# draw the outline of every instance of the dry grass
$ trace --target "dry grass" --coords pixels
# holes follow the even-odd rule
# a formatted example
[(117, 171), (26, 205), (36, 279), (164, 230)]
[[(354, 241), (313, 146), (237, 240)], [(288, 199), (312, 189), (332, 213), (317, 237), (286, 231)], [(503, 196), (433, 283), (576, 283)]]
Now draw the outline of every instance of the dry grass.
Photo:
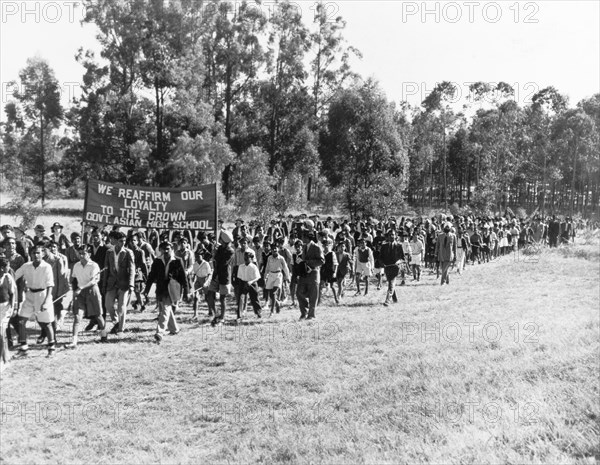
[(60, 350), (54, 359), (44, 359), (45, 351), (36, 349), (27, 360), (16, 360), (3, 375), (1, 387), (2, 414), (1, 459), (4, 463), (565, 463), (595, 463), (600, 457), (599, 440), (599, 269), (597, 257), (586, 260), (554, 251), (544, 253), (537, 264), (504, 258), (492, 263), (468, 268), (464, 276), (452, 275), (450, 287), (441, 287), (427, 272), (421, 282), (400, 288), (401, 304), (383, 308), (384, 291), (372, 291), (368, 297), (346, 297), (339, 307), (327, 296), (314, 323), (297, 322), (298, 311), (287, 307), (276, 317), (257, 322), (250, 316), (243, 326), (224, 325), (220, 330), (190, 322), (189, 307), (180, 316), (182, 334), (166, 338), (160, 347), (152, 343), (154, 313), (132, 313), (131, 331), (109, 345), (93, 344), (93, 334), (86, 334), (78, 351)]

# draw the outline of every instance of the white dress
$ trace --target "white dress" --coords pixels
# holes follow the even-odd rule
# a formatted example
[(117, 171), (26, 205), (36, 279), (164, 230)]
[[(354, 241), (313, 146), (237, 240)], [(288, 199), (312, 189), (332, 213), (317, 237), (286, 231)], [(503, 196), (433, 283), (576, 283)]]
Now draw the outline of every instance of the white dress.
[(421, 261), (422, 254), (424, 247), (421, 241), (419, 240), (415, 242), (410, 242), (410, 246), (411, 262), (409, 262), (413, 265), (421, 265), (422, 259)]

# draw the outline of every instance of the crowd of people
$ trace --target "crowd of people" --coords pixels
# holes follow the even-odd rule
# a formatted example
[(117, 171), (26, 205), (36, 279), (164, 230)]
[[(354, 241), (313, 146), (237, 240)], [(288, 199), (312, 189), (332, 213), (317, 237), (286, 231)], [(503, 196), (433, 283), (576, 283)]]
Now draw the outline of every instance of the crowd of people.
[(252, 221), (247, 224), (240, 217), (232, 230), (224, 228), (221, 220), (217, 232), (144, 230), (133, 228), (125, 232), (118, 226), (102, 228), (84, 224), (83, 230), (66, 236), (60, 223), (54, 223), (48, 232), (43, 225), (36, 226), (32, 237), (16, 226), (4, 225), (0, 228), (0, 321), (6, 321), (2, 328), (3, 350), (16, 350), (19, 356), (25, 356), (29, 349), (26, 325), (33, 318), (41, 327), (37, 344), (47, 344), (48, 356), (53, 356), (57, 345), (57, 333), (63, 326), (66, 312), (72, 312), (73, 321), (66, 348), (77, 349), (82, 317), (89, 321), (84, 331), (99, 330), (99, 344), (128, 330), (127, 314), (129, 310), (145, 311), (149, 303), (149, 294), (153, 286), (158, 310), (155, 340), (159, 344), (167, 332), (174, 335), (180, 332), (177, 317), (181, 300), (191, 304), (194, 320), (200, 320), (200, 308), (204, 300), (211, 326), (224, 324), (228, 305), (233, 305), (237, 323), (244, 318), (249, 303), (256, 318), (280, 313), (284, 301), (298, 308), (300, 320), (312, 320), (324, 295), (330, 293), (335, 304), (347, 298), (346, 291), (354, 286), (356, 296), (369, 293), (370, 285), (380, 290), (386, 281), (384, 306), (398, 303), (397, 285), (402, 286), (410, 279), (419, 283), (424, 268), (436, 275), (442, 285), (449, 285), (452, 267), (461, 274), (468, 264), (487, 262), (533, 243), (552, 246), (573, 241), (580, 225), (569, 219), (517, 219), (510, 215), (490, 217), (440, 215), (432, 218), (387, 218), (384, 222), (370, 217), (359, 222), (304, 215), (274, 218), (267, 227)]

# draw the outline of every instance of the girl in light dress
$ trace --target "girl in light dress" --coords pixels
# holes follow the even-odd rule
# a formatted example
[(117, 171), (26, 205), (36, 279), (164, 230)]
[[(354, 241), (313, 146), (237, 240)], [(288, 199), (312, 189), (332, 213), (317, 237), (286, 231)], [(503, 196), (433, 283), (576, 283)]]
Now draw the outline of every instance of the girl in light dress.
[(498, 244), (499, 254), (504, 255), (509, 245), (507, 234), (508, 233), (506, 225), (504, 225), (498, 232), (498, 240), (499, 240)]
[(419, 237), (418, 230), (414, 230), (412, 237), (412, 241), (410, 243), (410, 261), (413, 274), (413, 280), (420, 281), (421, 269), (421, 264), (423, 260), (424, 256), (424, 246)]
[(373, 250), (366, 246), (365, 238), (359, 238), (358, 245), (354, 255), (354, 265), (356, 280), (357, 291), (355, 296), (361, 295), (360, 283), (363, 279), (365, 282), (365, 291), (364, 295), (368, 295), (368, 279), (372, 276), (372, 272), (374, 267), (374, 256), (372, 251)]
[(271, 254), (268, 256), (265, 269), (265, 289), (268, 295), (268, 299), (270, 303), (270, 314), (276, 313), (280, 313), (280, 291), (284, 282), (289, 282), (289, 270), (285, 258), (279, 254), (279, 249), (276, 243), (274, 241), (270, 246)]
[(334, 285), (336, 282), (336, 278), (338, 263), (336, 254), (333, 250), (333, 240), (328, 237), (322, 241), (323, 244), (325, 263), (320, 270), (320, 279), (319, 295), (317, 305), (319, 305), (321, 300), (322, 294), (324, 289), (331, 288), (336, 305), (338, 302), (338, 297)]

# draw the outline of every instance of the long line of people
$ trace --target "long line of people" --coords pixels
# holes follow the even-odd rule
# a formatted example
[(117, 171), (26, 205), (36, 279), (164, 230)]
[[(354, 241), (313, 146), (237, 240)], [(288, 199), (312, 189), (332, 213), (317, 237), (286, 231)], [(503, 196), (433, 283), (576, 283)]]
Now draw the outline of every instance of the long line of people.
[[(28, 350), (26, 323), (34, 317), (42, 329), (37, 344), (47, 342), (48, 356), (54, 353), (66, 311), (74, 314), (67, 348), (77, 348), (81, 317), (89, 319), (86, 332), (98, 327), (101, 342), (107, 342), (109, 334), (119, 335), (128, 330), (127, 319), (129, 309), (143, 312), (148, 308), (149, 294), (154, 284), (158, 313), (155, 340), (160, 344), (165, 333), (176, 334), (180, 331), (176, 316), (182, 300), (191, 304), (194, 320), (199, 321), (202, 296), (206, 304), (210, 325), (220, 325), (225, 321), (228, 303), (233, 301), (237, 323), (245, 318), (248, 302), (257, 318), (278, 314), (286, 301), (300, 310), (300, 319), (315, 319), (317, 306), (329, 292), (335, 304), (346, 298), (346, 289), (355, 285), (355, 296), (368, 294), (370, 284), (380, 290), (386, 277), (385, 307), (397, 302), (396, 281), (403, 287), (410, 278), (417, 284), (421, 279), (423, 267), (441, 279), (440, 285), (449, 284), (452, 266), (461, 274), (468, 264), (487, 262), (535, 242), (552, 246), (573, 240), (577, 228), (569, 218), (559, 221), (554, 216), (546, 222), (538, 216), (527, 221), (509, 217), (442, 216), (430, 218), (389, 218), (384, 221), (368, 218), (361, 222), (304, 215), (274, 218), (266, 229), (256, 222), (245, 223), (240, 217), (230, 233), (220, 220), (217, 232), (143, 230), (85, 226), (82, 234), (74, 232), (67, 238), (60, 223), (53, 223), (48, 236), (43, 225), (36, 226), (32, 238), (10, 224), (0, 227), (0, 319), (9, 321), (2, 333), (6, 346), (24, 356)], [(109, 331), (106, 326), (109, 319), (114, 324)], [(14, 342), (13, 331), (18, 334), (18, 344)]]

